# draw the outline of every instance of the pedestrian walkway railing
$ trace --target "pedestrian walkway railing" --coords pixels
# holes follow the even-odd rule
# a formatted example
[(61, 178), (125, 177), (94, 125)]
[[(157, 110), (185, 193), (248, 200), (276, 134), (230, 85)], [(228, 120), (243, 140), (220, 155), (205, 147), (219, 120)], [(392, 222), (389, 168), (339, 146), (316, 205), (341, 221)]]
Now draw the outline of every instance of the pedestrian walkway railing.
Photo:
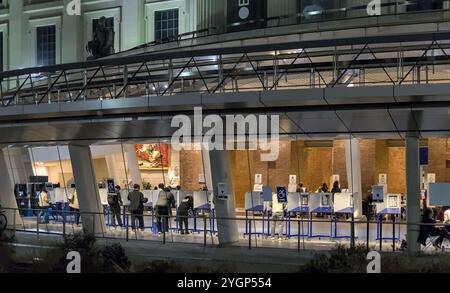
[(430, 33), (406, 34), (393, 36), (356, 37), (340, 39), (329, 39), (232, 47), (206, 49), (137, 55), (133, 56), (16, 70), (0, 73), (0, 104), (5, 107), (27, 105), (71, 103), (79, 101), (92, 100), (100, 101), (141, 97), (149, 98), (191, 93), (207, 94), (323, 88), (392, 85), (449, 83), (450, 51), (450, 33), (444, 32)]
[[(9, 219), (7, 231), (12, 233), (23, 232), (35, 234), (38, 238), (44, 235), (59, 235), (64, 236), (78, 232), (91, 233), (100, 238), (114, 239), (126, 241), (156, 241), (164, 244), (177, 243), (188, 243), (207, 246), (220, 244), (220, 238), (221, 225), (232, 227), (236, 224), (239, 232), (239, 240), (237, 245), (245, 246), (249, 249), (262, 248), (283, 248), (301, 251), (306, 250), (314, 250), (333, 249), (338, 243), (352, 247), (359, 246), (364, 246), (368, 249), (377, 249), (381, 251), (399, 251), (405, 248), (407, 230), (418, 233), (422, 227), (431, 226), (442, 231), (442, 235), (446, 235), (445, 224), (433, 224), (411, 223), (399, 220), (394, 217), (388, 220), (357, 220), (353, 219), (345, 220), (341, 215), (329, 214), (327, 219), (314, 218), (309, 215), (298, 216), (275, 221), (268, 217), (257, 217), (247, 218), (243, 217), (229, 218), (215, 217), (209, 210), (194, 217), (188, 217), (164, 215), (159, 216), (151, 211), (146, 212), (142, 215), (144, 226), (139, 226), (139, 221), (132, 223), (133, 215), (129, 213), (122, 215), (125, 220), (120, 228), (116, 228), (112, 225), (107, 213), (76, 213), (69, 211), (51, 211), (47, 218), (42, 209), (31, 210), (13, 209), (4, 208)], [(189, 221), (188, 229), (180, 230), (180, 223), (183, 219)], [(75, 224), (77, 214), (81, 214), (81, 221), (79, 226)], [(156, 223), (160, 218), (161, 227)], [(447, 244), (444, 243), (444, 250)]]

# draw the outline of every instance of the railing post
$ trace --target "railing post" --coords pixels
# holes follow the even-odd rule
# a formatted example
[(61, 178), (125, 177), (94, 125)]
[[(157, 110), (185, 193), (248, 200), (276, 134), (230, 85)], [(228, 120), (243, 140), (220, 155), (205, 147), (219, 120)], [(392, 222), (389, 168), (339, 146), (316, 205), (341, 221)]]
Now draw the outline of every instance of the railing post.
[(251, 250), (252, 246), (251, 242), (252, 240), (252, 219), (249, 219), (249, 250)]
[(207, 233), (206, 229), (207, 221), (206, 216), (205, 214), (203, 218), (204, 220), (204, 247), (206, 247), (207, 243), (206, 245), (207, 241)]
[(353, 250), (356, 246), (355, 237), (355, 220), (354, 213), (352, 213), (351, 226), (351, 247)]
[(379, 251), (382, 252), (383, 238), (383, 218), (381, 218), (379, 222), (380, 223), (379, 228), (380, 226), (379, 231)]
[(393, 234), (392, 232), (393, 238), (393, 250), (395, 253), (396, 247), (396, 219), (394, 215), (393, 222)]
[(370, 248), (369, 241), (370, 225), (370, 219), (368, 214), (366, 217), (367, 221), (366, 234), (366, 249), (368, 252)]
[(161, 224), (163, 232), (163, 244), (166, 244), (166, 228), (165, 226), (166, 216), (162, 216), (161, 221), (162, 219), (162, 224)]
[(40, 213), (38, 213), (37, 219), (36, 223), (37, 221), (37, 229), (36, 227), (37, 231), (37, 237), (39, 240), (39, 234), (40, 230), (39, 232), (40, 217)]
[(63, 223), (63, 235), (65, 238), (66, 234), (66, 214), (65, 210), (62, 211)]
[(300, 236), (301, 232), (300, 227), (300, 220), (297, 220), (297, 245), (298, 251), (299, 253), (301, 249), (300, 246)]
[(13, 218), (14, 216), (13, 221), (13, 229), (15, 235), (16, 232), (16, 221), (17, 211), (18, 210), (14, 209)]
[(52, 78), (51, 73), (49, 73), (47, 79), (48, 94), (47, 98), (48, 96), (48, 104), (51, 104), (52, 102), (51, 85), (52, 87)]
[(219, 55), (219, 67), (218, 76), (219, 88), (219, 92), (223, 92), (223, 82), (222, 84), (223, 76), (223, 64), (222, 55)]
[[(87, 72), (85, 69), (83, 72), (83, 87), (86, 87), (87, 85), (88, 80), (87, 76)], [(83, 100), (86, 100), (86, 93), (84, 89), (82, 93)]]
[(130, 241), (129, 240), (129, 214), (126, 214), (126, 224), (125, 222), (126, 230), (126, 242)]
[(123, 92), (124, 98), (127, 98), (128, 88), (128, 66), (126, 65), (124, 65), (123, 76), (123, 85), (124, 89)]
[(173, 62), (171, 58), (169, 61), (168, 76), (169, 76), (168, 85), (171, 88), (168, 88), (169, 94), (172, 95), (173, 91), (173, 80), (174, 76), (173, 69)]

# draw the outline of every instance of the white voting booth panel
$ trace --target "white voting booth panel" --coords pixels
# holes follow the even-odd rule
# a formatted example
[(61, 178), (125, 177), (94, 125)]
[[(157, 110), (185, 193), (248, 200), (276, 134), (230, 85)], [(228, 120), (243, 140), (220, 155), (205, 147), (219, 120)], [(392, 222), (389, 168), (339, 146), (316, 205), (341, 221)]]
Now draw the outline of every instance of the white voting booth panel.
[(309, 212), (318, 213), (330, 213), (332, 212), (333, 200), (333, 195), (330, 193), (311, 193), (309, 199)]
[(353, 198), (353, 194), (351, 193), (336, 193), (334, 196), (334, 200), (333, 205), (335, 214), (336, 213), (353, 213), (354, 211)]
[(263, 198), (261, 193), (257, 192), (247, 192), (245, 195), (245, 209), (248, 211), (263, 211), (264, 209), (264, 203)]
[(377, 215), (378, 214), (400, 214), (401, 212), (401, 195), (399, 194), (387, 194), (384, 201), (376, 204)]
[(70, 196), (69, 190), (64, 188), (55, 188), (54, 190), (50, 192), (50, 195), (53, 203), (65, 203), (68, 201), (67, 197)]
[(439, 207), (450, 206), (450, 183), (430, 183), (429, 188), (428, 205), (431, 206), (437, 206)]
[(193, 193), (194, 203), (194, 209), (206, 209), (210, 208), (212, 209), (214, 208), (212, 200), (213, 196), (211, 192), (207, 191), (196, 191)]
[(104, 205), (108, 205), (107, 195), (108, 193), (107, 189), (99, 189), (99, 193), (101, 201), (102, 204)]
[(310, 202), (308, 193), (288, 193), (287, 211), (290, 212), (300, 212), (305, 213), (309, 212), (310, 208), (309, 204)]

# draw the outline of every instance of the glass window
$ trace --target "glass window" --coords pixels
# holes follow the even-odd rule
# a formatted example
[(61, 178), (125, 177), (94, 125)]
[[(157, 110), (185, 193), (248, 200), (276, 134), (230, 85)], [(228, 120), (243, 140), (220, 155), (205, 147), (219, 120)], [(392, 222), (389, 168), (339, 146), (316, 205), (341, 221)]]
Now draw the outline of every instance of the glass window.
[(174, 37), (178, 35), (179, 23), (179, 9), (170, 9), (172, 10), (156, 11), (155, 14), (155, 40), (161, 40)]
[(37, 66), (45, 66), (52, 65), (56, 64), (56, 26), (54, 25), (47, 26), (37, 27), (36, 35), (37, 41)]

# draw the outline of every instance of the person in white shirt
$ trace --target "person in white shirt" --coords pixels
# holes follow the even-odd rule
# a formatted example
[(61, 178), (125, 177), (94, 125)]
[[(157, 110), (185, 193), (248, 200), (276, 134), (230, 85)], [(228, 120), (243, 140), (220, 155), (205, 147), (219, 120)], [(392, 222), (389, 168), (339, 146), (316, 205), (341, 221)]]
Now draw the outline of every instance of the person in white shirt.
[(446, 206), (448, 207), (444, 207), (445, 212), (444, 213), (444, 220), (445, 228), (449, 234), (450, 232), (450, 207)]
[(74, 184), (73, 186), (68, 199), (69, 201), (69, 206), (71, 211), (74, 215), (75, 219), (75, 222), (76, 226), (79, 226), (80, 215), (80, 211), (77, 193)]
[(48, 224), (49, 222), (49, 210), (51, 206), (51, 201), (47, 191), (43, 185), (41, 189), (39, 196), (39, 207), (41, 210), (39, 217), (41, 219), (41, 223), (44, 224)]
[[(277, 230), (278, 230), (278, 239), (281, 240), (283, 239), (283, 231), (284, 221), (283, 223), (285, 206), (283, 203), (279, 203), (277, 194), (273, 194), (271, 208), (272, 213), (271, 224), (271, 233), (272, 241), (273, 239), (274, 241)], [(278, 229), (275, 228), (278, 226)]]

